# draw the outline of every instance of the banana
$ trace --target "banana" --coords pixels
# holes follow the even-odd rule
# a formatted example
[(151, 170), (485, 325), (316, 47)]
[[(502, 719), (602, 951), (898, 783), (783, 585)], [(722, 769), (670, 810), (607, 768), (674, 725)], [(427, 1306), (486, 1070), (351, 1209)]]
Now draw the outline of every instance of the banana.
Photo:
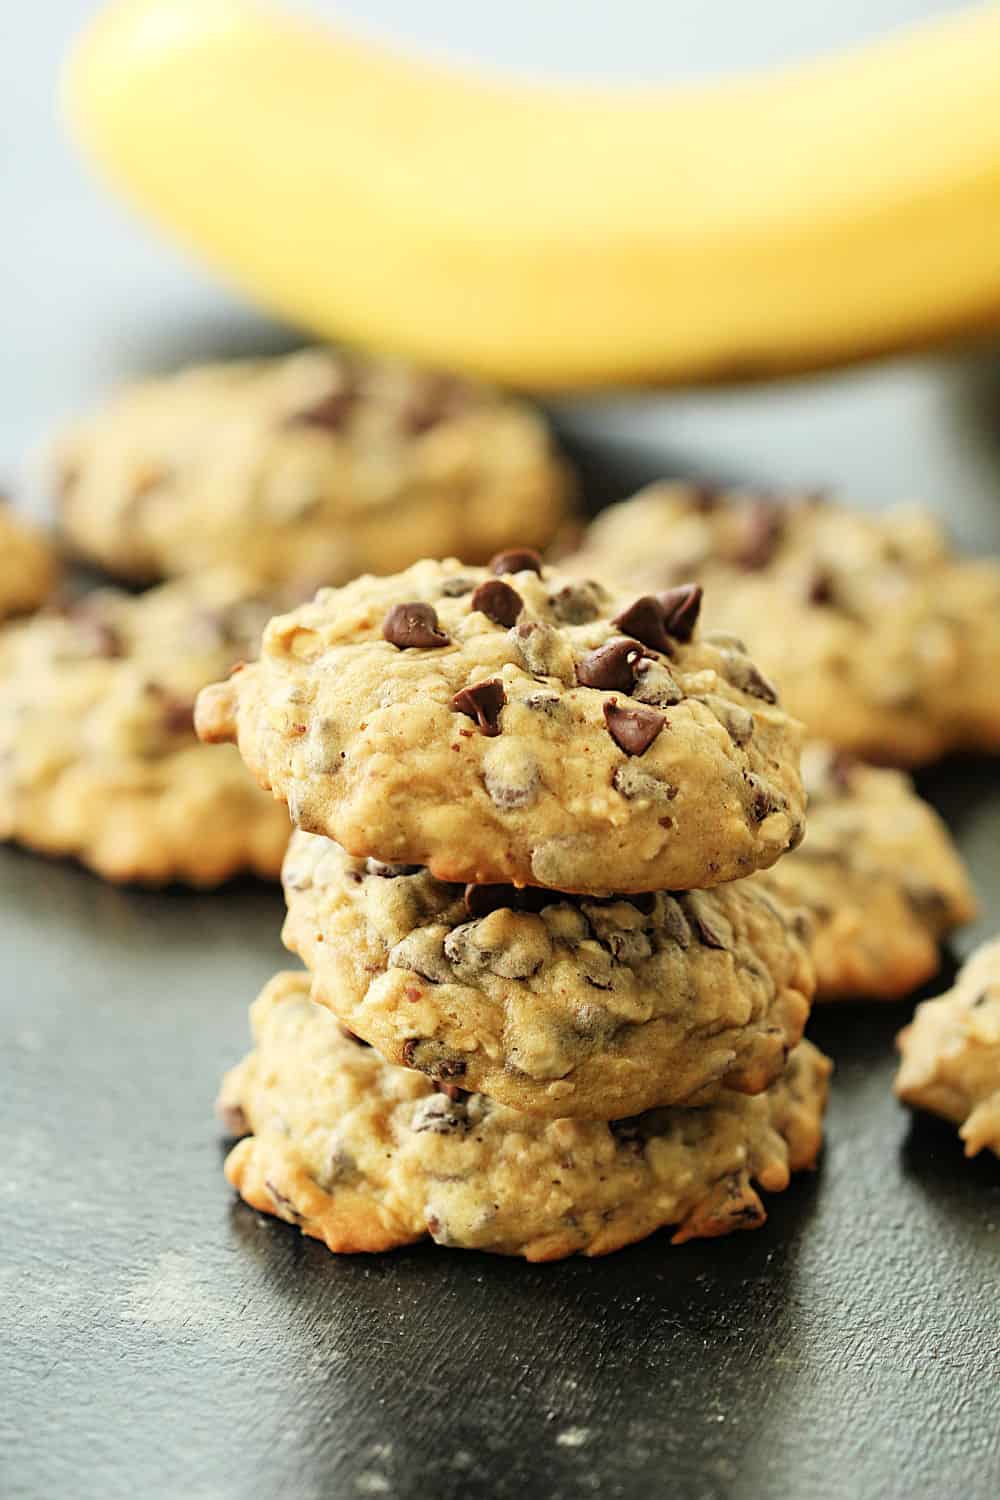
[(675, 382), (812, 367), (1000, 325), (1000, 7), (980, 6), (840, 57), (769, 74), (686, 87), (590, 87), (508, 81), (412, 60), (249, 0), (124, 0), (98, 16), (69, 57), (64, 99), (77, 138), (110, 180), (145, 211), (261, 303), (309, 329), (523, 386), (565, 388), (638, 381)]

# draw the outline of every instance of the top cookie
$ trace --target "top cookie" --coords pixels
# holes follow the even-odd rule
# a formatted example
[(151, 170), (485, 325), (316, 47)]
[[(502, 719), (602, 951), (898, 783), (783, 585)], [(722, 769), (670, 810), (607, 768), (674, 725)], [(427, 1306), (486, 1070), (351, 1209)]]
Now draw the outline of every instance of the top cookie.
[(614, 601), (601, 584), (573, 582), (521, 551), (496, 558), (490, 570), (426, 561), (393, 578), (361, 578), (271, 622), (264, 635), (261, 660), (199, 696), (197, 730), (208, 741), (236, 739), (257, 779), (287, 801), (294, 823), (333, 838), (354, 855), (425, 866), (440, 880), (538, 885), (591, 894), (708, 887), (768, 866), (802, 837), (804, 797), (798, 769), (800, 726), (779, 708), (774, 690), (734, 641), (697, 636), (698, 590)]
[(896, 764), (919, 764), (954, 749), (1000, 749), (1000, 564), (957, 559), (937, 523), (924, 513), (903, 510), (869, 516), (811, 497), (784, 504), (740, 494), (728, 496), (691, 484), (660, 484), (603, 513), (590, 528), (584, 549), (565, 566), (644, 588), (662, 588), (681, 579), (696, 579), (706, 587), (706, 623), (741, 636), (780, 685), (784, 704), (819, 738), (864, 757)]
[(42, 534), (19, 517), (4, 503), (0, 502), (0, 619), (36, 609), (52, 591), (58, 576), (58, 568), (54, 551)]
[(235, 562), (273, 579), (336, 584), (365, 571), (390, 573), (426, 555), (457, 555), (480, 562), (514, 538), (541, 547), (549, 542), (565, 514), (570, 485), (541, 418), (528, 406), (478, 386), (372, 358), (315, 348), (278, 358), (211, 364), (131, 386), (57, 444), (63, 527), (78, 552), (117, 576), (144, 582), (188, 573), (212, 564)]

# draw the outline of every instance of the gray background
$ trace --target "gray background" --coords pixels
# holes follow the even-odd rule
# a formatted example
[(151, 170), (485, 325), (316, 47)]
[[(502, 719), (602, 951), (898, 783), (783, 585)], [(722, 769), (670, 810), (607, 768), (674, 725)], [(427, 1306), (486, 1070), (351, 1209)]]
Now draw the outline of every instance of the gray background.
[[(719, 1499), (995, 1496), (1000, 1486), (997, 1409), (1000, 1170), (995, 1160), (965, 1163), (950, 1128), (904, 1115), (891, 1098), (892, 1040), (910, 1005), (843, 1007), (814, 1016), (813, 1035), (837, 1057), (837, 1075), (822, 1170), (774, 1202), (770, 1224), (754, 1235), (672, 1250), (659, 1238), (605, 1261), (540, 1268), (424, 1248), (384, 1258), (341, 1259), (231, 1202), (210, 1106), (220, 1072), (244, 1047), (246, 1003), (281, 962), (278, 893), (249, 883), (208, 895), (114, 891), (76, 869), (9, 849), (0, 852), (0, 1484), (4, 1497), (358, 1497), (680, 1496)], [(102, 195), (61, 140), (52, 111), (56, 57), (90, 4), (44, 0), (10, 10), (0, 55), (0, 467), (28, 481), (31, 457), (52, 425), (123, 377), (190, 358), (287, 342)], [(833, 483), (867, 505), (919, 495), (948, 517), (969, 546), (1000, 552), (1000, 372), (987, 351), (739, 390), (558, 403), (556, 418), (589, 472), (592, 495), (622, 493), (633, 479), (676, 467), (779, 483)], [(767, 63), (872, 33), (933, 8), (908, 3), (742, 4), (414, 3), (339, 7), (434, 48), (536, 71), (663, 77)], [(983, 913), (957, 949), (1000, 927), (1000, 782), (986, 760), (939, 768), (922, 780), (960, 838), (983, 898)]]

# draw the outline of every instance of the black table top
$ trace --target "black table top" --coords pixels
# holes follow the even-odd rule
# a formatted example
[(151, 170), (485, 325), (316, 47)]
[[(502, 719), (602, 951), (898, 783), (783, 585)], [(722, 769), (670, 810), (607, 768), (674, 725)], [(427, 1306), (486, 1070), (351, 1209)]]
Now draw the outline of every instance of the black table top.
[[(247, 1046), (246, 1005), (283, 959), (278, 892), (247, 881), (213, 894), (119, 892), (73, 867), (5, 848), (0, 857), (0, 1486), (3, 1496), (298, 1497), (697, 1497), (701, 1500), (852, 1500), (865, 1495), (994, 1497), (1000, 1489), (997, 1377), (1000, 1357), (1000, 1162), (964, 1160), (952, 1128), (908, 1115), (892, 1100), (893, 1038), (912, 1005), (834, 1007), (815, 1013), (809, 1032), (837, 1061), (822, 1167), (770, 1202), (770, 1222), (757, 1233), (672, 1249), (664, 1235), (607, 1259), (537, 1267), (428, 1246), (383, 1257), (340, 1258), (235, 1202), (221, 1175), (222, 1149), (211, 1106), (220, 1074)], [(970, 549), (1000, 552), (1000, 358), (986, 352), (733, 391), (560, 404), (555, 414), (598, 499), (666, 469), (719, 473), (772, 484), (831, 483), (869, 504), (919, 496), (938, 508)], [(42, 125), (42, 67), (62, 26), (36, 6), (0, 79), (40, 143), (13, 161), (4, 191), (5, 350), (0, 368), (0, 459), (9, 467), (63, 411), (136, 370), (282, 340), (186, 272), (97, 197)], [(982, 916), (955, 944), (960, 954), (1000, 927), (1000, 763), (981, 760), (938, 767), (921, 780), (956, 832), (982, 895)]]

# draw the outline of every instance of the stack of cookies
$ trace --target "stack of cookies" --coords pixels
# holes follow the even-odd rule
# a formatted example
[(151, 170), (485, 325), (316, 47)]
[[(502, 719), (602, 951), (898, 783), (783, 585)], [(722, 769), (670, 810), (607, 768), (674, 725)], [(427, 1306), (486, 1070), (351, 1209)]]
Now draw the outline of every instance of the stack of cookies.
[(814, 985), (807, 921), (756, 874), (802, 840), (805, 798), (799, 771), (799, 726), (782, 711), (774, 689), (732, 636), (700, 636), (698, 587), (616, 601), (598, 582), (559, 577), (528, 550), (500, 554), (487, 569), (425, 561), (394, 577), (363, 577), (269, 623), (260, 660), (200, 694), (196, 724), (206, 741), (236, 741), (259, 782), (287, 804), (296, 828), (285, 863), (286, 941), (309, 971), (277, 975), (252, 1008), (257, 1049), (225, 1079), (220, 1104), (237, 1143), (226, 1172), (247, 1202), (296, 1224), (337, 1251), (380, 1250), (422, 1239), (542, 1259), (610, 1251), (669, 1224), (677, 1240), (755, 1226), (765, 1218), (757, 1187), (777, 1192), (818, 1154), (829, 1062), (801, 1037)]

